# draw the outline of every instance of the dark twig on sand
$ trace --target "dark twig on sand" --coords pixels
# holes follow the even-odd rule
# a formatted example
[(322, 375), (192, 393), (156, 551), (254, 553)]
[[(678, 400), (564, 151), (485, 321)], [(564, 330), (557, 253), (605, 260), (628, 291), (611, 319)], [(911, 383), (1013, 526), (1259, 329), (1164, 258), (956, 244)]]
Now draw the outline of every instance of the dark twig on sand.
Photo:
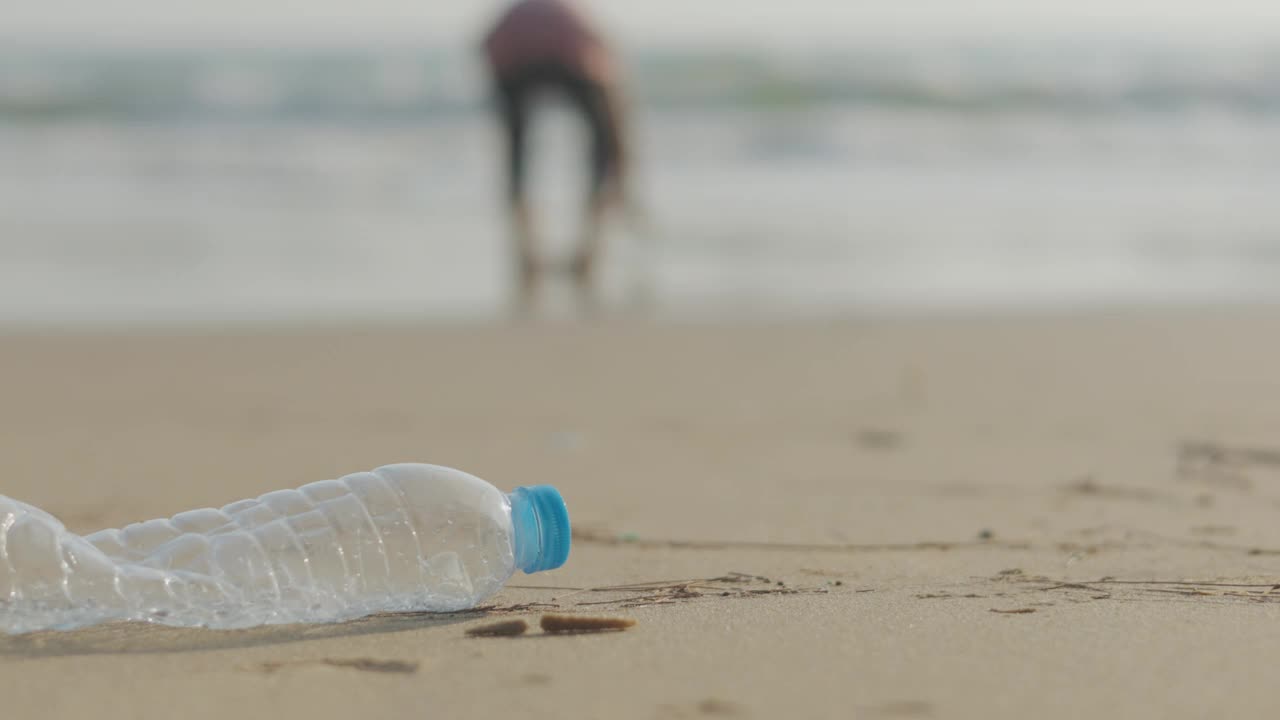
[(475, 637), (511, 637), (524, 634), (528, 628), (526, 621), (521, 619), (516, 619), (483, 625), (466, 630), (466, 634)]
[(593, 617), (557, 614), (544, 614), (541, 619), (540, 626), (544, 632), (555, 634), (568, 633), (590, 633), (622, 631), (635, 625), (636, 621), (630, 618), (612, 617)]
[[(516, 589), (570, 591), (552, 598), (553, 602), (539, 604), (548, 607), (560, 607), (569, 600), (584, 594), (612, 594), (625, 596), (598, 600), (586, 600), (572, 603), (580, 607), (603, 606), (632, 607), (665, 604), (710, 596), (743, 598), (766, 595), (821, 594), (831, 591), (825, 587), (791, 587), (784, 582), (759, 575), (735, 571), (709, 578), (650, 581), (591, 587), (554, 587), (520, 586)], [(751, 587), (762, 585), (770, 587)]]
[(1039, 589), (1044, 592), (1076, 590), (1101, 594), (1091, 599), (1110, 599), (1118, 592), (1141, 593), (1190, 597), (1218, 598), (1224, 600), (1247, 600), (1253, 602), (1280, 602), (1280, 583), (1238, 583), (1211, 581), (1169, 580), (1141, 580), (1119, 579), (1107, 577), (1092, 581), (1056, 582)]

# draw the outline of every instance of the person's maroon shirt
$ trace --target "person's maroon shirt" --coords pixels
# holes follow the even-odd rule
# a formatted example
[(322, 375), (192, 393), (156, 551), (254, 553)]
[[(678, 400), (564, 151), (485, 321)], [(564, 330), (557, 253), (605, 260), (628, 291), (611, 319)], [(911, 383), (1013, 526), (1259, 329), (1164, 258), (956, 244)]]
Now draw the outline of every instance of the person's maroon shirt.
[(520, 0), (505, 12), (484, 40), (484, 49), (495, 72), (500, 75), (523, 66), (547, 62), (558, 63), (602, 84), (610, 84), (615, 78), (615, 71), (610, 53), (603, 39), (580, 9), (566, 0)]

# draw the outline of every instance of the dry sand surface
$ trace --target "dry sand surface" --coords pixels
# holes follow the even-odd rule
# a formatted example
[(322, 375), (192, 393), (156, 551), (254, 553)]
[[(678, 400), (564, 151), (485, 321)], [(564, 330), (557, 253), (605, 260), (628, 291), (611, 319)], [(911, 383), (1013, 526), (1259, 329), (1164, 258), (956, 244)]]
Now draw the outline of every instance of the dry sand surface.
[[(877, 718), (1227, 717), (1280, 709), (1280, 547), (1280, 315), (1254, 311), (1050, 317), (857, 319), (789, 324), (508, 325), (165, 335), (0, 337), (0, 492), (44, 507), (79, 532), (170, 514), (397, 461), (420, 460), (461, 467), (501, 486), (550, 482), (562, 488), (579, 534), (570, 561), (560, 571), (516, 578), (487, 611), (454, 615), (377, 617), (343, 625), (214, 632), (128, 625), (0, 638), (0, 716), (7, 718), (547, 718), (854, 717)], [(536, 627), (543, 611), (627, 617), (639, 622), (624, 632), (543, 636)], [(472, 626), (524, 617), (533, 630), (521, 638), (469, 638)]]

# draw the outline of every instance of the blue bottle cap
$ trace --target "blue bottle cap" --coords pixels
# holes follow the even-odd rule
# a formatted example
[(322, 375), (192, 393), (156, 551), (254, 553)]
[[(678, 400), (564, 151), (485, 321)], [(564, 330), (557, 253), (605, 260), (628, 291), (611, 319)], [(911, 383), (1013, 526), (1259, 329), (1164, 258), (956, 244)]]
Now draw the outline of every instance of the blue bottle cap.
[(556, 569), (566, 562), (570, 552), (571, 540), (571, 528), (566, 505), (561, 495), (554, 487), (547, 485), (517, 487), (510, 495), (514, 533), (513, 541), (517, 567), (526, 573)]

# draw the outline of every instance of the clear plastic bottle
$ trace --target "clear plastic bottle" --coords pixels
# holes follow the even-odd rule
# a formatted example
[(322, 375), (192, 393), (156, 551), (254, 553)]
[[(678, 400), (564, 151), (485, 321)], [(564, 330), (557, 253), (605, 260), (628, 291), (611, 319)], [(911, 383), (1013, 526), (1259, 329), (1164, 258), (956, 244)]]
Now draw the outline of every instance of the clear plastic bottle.
[(391, 611), (454, 611), (469, 608), (500, 589), (517, 569), (529, 573), (557, 568), (567, 560), (570, 547), (569, 517), (561, 495), (551, 486), (520, 487), (508, 495), (477, 477), (450, 468), (421, 464), (397, 464), (207, 509), (78, 536), (42, 510), (0, 495), (0, 630), (11, 634), (46, 629), (67, 629), (106, 621), (139, 620), (173, 625), (235, 628), (274, 623), (327, 622)]

